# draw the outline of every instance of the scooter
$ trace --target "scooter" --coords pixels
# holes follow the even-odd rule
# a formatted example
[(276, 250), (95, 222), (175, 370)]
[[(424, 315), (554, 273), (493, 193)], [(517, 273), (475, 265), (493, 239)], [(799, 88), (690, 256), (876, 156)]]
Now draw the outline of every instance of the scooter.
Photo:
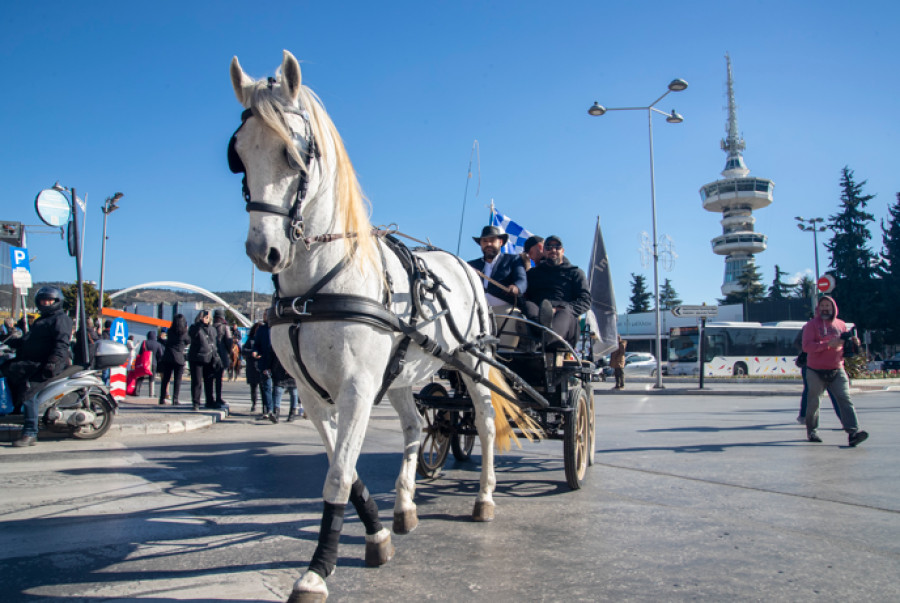
[[(101, 378), (104, 369), (123, 364), (129, 355), (125, 345), (109, 340), (102, 340), (98, 343), (90, 366), (73, 365), (51, 379), (33, 384), (26, 392), (24, 404), (35, 403), (42, 426), (55, 432), (68, 433), (76, 439), (97, 439), (110, 429), (119, 405)], [(23, 415), (0, 415), (0, 423), (11, 424), (23, 424)], [(8, 358), (8, 353), (2, 355)]]

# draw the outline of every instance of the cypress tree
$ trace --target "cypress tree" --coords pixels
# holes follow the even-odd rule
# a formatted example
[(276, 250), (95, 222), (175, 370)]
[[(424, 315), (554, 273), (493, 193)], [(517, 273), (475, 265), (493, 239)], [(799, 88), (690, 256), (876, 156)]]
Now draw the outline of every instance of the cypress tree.
[(779, 266), (775, 264), (775, 276), (769, 290), (768, 295), (769, 299), (783, 299), (788, 297), (793, 287), (783, 282), (782, 277), (787, 275), (787, 273), (781, 270)]
[(878, 328), (878, 299), (875, 275), (878, 262), (876, 256), (868, 247), (871, 235), (867, 224), (874, 221), (874, 216), (866, 210), (867, 203), (876, 196), (862, 194), (866, 180), (856, 183), (853, 171), (845, 166), (842, 171), (841, 184), (841, 204), (839, 213), (829, 216), (829, 226), (834, 236), (824, 245), (831, 253), (830, 269), (837, 283), (832, 295), (837, 302), (841, 318), (854, 323), (861, 328)]
[(633, 313), (648, 312), (651, 308), (650, 301), (653, 295), (647, 291), (645, 279), (644, 275), (638, 275), (631, 273), (632, 280), (631, 283), (632, 293), (630, 299), (630, 305), (626, 313)]
[(669, 310), (682, 304), (682, 301), (673, 287), (669, 278), (666, 278), (660, 290), (660, 308), (663, 310)]
[(896, 204), (889, 207), (889, 215), (887, 223), (881, 222), (883, 248), (880, 259), (878, 270), (878, 274), (880, 278), (881, 290), (880, 326), (885, 330), (885, 342), (895, 344), (900, 343), (900, 315), (894, 306), (894, 302), (900, 298), (900, 193), (896, 193)]

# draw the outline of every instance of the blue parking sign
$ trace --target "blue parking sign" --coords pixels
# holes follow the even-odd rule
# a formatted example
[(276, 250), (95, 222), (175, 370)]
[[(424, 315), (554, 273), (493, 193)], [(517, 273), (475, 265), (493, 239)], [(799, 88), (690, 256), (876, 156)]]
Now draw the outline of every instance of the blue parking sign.
[(11, 266), (12, 270), (23, 269), (26, 271), (30, 272), (28, 252), (26, 248), (22, 247), (9, 246)]
[(120, 318), (115, 318), (112, 323), (110, 329), (110, 339), (125, 345), (128, 337), (128, 326), (124, 319)]

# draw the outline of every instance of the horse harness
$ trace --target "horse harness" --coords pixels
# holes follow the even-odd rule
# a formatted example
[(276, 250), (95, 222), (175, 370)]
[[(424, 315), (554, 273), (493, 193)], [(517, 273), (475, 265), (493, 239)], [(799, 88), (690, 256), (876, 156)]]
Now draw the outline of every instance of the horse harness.
[[(303, 165), (298, 164), (291, 153), (285, 148), (285, 158), (289, 166), (299, 172), (299, 180), (294, 202), (289, 210), (280, 206), (262, 201), (252, 201), (248, 183), (246, 169), (236, 149), (236, 138), (238, 133), (249, 118), (256, 116), (253, 109), (247, 109), (241, 113), (241, 124), (234, 133), (228, 143), (227, 154), (229, 168), (232, 173), (243, 174), (242, 183), (242, 194), (245, 201), (247, 212), (256, 211), (275, 214), (289, 219), (288, 235), (292, 244), (303, 240), (308, 250), (311, 242), (304, 239), (304, 223), (302, 213), (302, 205), (308, 193), (309, 181), (309, 173), (313, 157), (320, 160), (321, 154), (313, 133), (309, 114), (306, 110), (288, 105), (280, 105), (282, 112), (300, 116), (304, 123), (304, 131), (300, 133), (290, 129), (293, 143), (297, 152), (303, 160)], [(269, 78), (268, 84), (270, 88), (275, 84), (274, 78)]]
[[(299, 351), (298, 326), (305, 322), (336, 321), (349, 321), (363, 323), (383, 330), (402, 333), (403, 337), (388, 362), (374, 403), (378, 404), (387, 390), (402, 370), (410, 342), (415, 343), (428, 353), (464, 372), (476, 381), (494, 389), (492, 384), (483, 380), (480, 374), (472, 370), (434, 340), (421, 332), (420, 327), (443, 318), (454, 337), (461, 343), (464, 351), (485, 347), (493, 341), (489, 335), (481, 335), (473, 342), (467, 342), (453, 318), (442, 290), (449, 288), (438, 276), (428, 268), (425, 262), (394, 236), (386, 234), (383, 239), (387, 248), (396, 255), (408, 276), (412, 307), (409, 320), (403, 320), (389, 308), (393, 291), (389, 276), (385, 270), (388, 286), (382, 301), (358, 295), (319, 293), (321, 289), (349, 263), (349, 258), (337, 264), (304, 295), (293, 297), (280, 297), (277, 275), (272, 279), (275, 283), (275, 292), (269, 316), (270, 325), (291, 324), (290, 339), (296, 361), (306, 382), (328, 403), (334, 403), (327, 391), (311, 377)], [(425, 295), (432, 295), (442, 309), (432, 317), (423, 317), (422, 302)], [(487, 319), (479, 306), (478, 316), (482, 334), (486, 333)], [(379, 245), (384, 266), (383, 247)], [(474, 294), (476, 285), (470, 282)]]

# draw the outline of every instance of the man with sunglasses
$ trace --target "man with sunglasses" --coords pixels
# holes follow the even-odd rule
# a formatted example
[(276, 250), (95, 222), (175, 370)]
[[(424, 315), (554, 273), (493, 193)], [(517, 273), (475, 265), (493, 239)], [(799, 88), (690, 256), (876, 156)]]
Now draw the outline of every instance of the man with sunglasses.
[(525, 292), (524, 312), (528, 318), (550, 328), (573, 346), (578, 342), (578, 317), (590, 309), (591, 297), (585, 274), (581, 269), (571, 264), (564, 255), (564, 249), (561, 239), (553, 234), (544, 241), (543, 258), (536, 266), (527, 272), (527, 288)]

